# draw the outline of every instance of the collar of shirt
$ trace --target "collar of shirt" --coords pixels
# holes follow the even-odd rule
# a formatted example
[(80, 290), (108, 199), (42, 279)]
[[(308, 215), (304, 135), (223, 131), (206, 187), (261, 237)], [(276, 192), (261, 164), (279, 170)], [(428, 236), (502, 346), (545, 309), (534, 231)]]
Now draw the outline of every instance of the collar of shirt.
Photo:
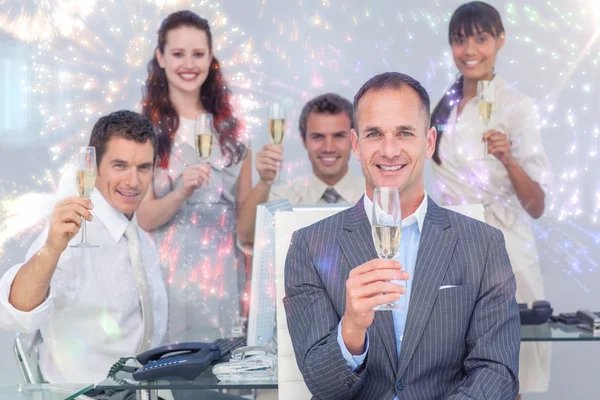
[[(333, 187), (346, 203), (351, 203), (353, 198), (353, 190), (352, 177), (349, 170), (348, 171), (341, 180), (336, 183)], [(328, 185), (313, 174), (312, 173), (310, 177), (309, 184), (308, 186), (311, 191), (311, 195), (314, 196), (313, 202), (316, 203), (320, 200), (327, 189), (327, 188), (331, 186)]]
[[(424, 220), (427, 213), (428, 201), (428, 196), (426, 191), (424, 191), (424, 197), (421, 203), (415, 212), (402, 220), (402, 226), (405, 227), (417, 223), (419, 232), (422, 232)], [(364, 202), (364, 208), (370, 224), (372, 225), (372, 221), (373, 203), (371, 199), (365, 194), (363, 204)]]
[[(91, 212), (94, 218), (98, 218), (107, 229), (114, 240), (118, 242), (123, 235), (127, 227), (129, 220), (125, 215), (117, 210), (111, 205), (108, 202), (103, 196), (97, 188), (92, 193), (90, 198), (93, 205)], [(137, 220), (135, 214), (132, 219), (137, 226)]]
[[(502, 92), (503, 92), (506, 85), (504, 80), (496, 74), (495, 74), (491, 81), (493, 85), (494, 98), (496, 103), (498, 102), (498, 98), (502, 96)], [(472, 105), (476, 108), (478, 99), (476, 95), (465, 104)], [(457, 112), (458, 103), (457, 102), (451, 111)], [(464, 113), (464, 109), (461, 115), (461, 119)], [(477, 113), (477, 119), (479, 116)]]

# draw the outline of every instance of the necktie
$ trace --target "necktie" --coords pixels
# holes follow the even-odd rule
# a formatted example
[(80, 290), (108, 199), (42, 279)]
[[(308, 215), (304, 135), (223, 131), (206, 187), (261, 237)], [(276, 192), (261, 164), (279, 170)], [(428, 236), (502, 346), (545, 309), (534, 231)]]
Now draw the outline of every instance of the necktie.
[(153, 326), (153, 318), (151, 294), (148, 287), (147, 277), (143, 265), (140, 250), (138, 233), (136, 224), (130, 220), (125, 232), (125, 236), (127, 240), (130, 259), (139, 295), (142, 312), (142, 316), (144, 328), (142, 338), (138, 347), (137, 355), (149, 349), (152, 340)]
[(328, 187), (322, 196), (322, 199), (326, 201), (324, 202), (331, 203), (337, 203), (341, 197), (339, 193), (332, 187)]

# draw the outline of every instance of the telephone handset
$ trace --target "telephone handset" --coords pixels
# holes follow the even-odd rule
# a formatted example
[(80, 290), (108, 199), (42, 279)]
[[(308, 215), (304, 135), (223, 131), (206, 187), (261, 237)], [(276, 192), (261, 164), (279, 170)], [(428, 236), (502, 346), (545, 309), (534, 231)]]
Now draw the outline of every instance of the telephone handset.
[(539, 300), (532, 303), (532, 308), (528, 308), (528, 304), (524, 303), (517, 305), (519, 306), (521, 325), (539, 325), (545, 323), (552, 315), (553, 309), (548, 301), (543, 300)]
[(217, 345), (212, 343), (192, 342), (184, 342), (164, 346), (149, 350), (137, 356), (137, 360), (144, 366), (133, 373), (133, 378), (139, 381), (145, 381), (170, 378), (180, 378), (188, 380), (192, 380), (199, 376), (214, 361), (220, 359), (221, 355), (220, 349)]

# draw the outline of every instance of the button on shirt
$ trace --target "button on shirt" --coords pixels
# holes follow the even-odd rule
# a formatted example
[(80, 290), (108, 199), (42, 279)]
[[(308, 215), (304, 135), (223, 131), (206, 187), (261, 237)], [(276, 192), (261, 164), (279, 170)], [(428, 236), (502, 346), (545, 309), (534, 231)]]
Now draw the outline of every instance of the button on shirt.
[[(396, 310), (392, 310), (396, 346), (398, 357), (400, 356), (401, 349), (408, 311), (412, 284), (413, 280), (420, 239), (424, 221), (427, 210), (427, 194), (425, 193), (424, 198), (415, 213), (402, 220), (402, 233), (399, 251), (394, 260), (401, 262), (405, 269), (410, 275), (410, 279), (406, 281), (407, 291), (405, 295), (406, 305), (404, 309)], [(367, 355), (369, 339), (367, 334), (365, 345), (365, 352), (359, 356), (354, 356), (349, 352), (344, 343), (342, 336), (341, 326), (342, 322), (338, 323), (338, 332), (337, 339), (346, 362), (349, 368), (353, 371), (357, 371), (364, 361)], [(364, 208), (370, 224), (372, 225), (373, 202), (366, 196), (364, 196)], [(387, 311), (374, 311), (377, 312), (389, 312)]]
[[(288, 182), (277, 183), (272, 186), (268, 200), (288, 199), (292, 205), (300, 204), (304, 205), (313, 204), (329, 204), (323, 197), (329, 186), (313, 174), (310, 175), (288, 183)], [(348, 172), (333, 188), (340, 196), (336, 204), (356, 204), (365, 192), (364, 179), (353, 176)]]
[[(8, 301), (12, 282), (23, 264), (18, 264), (8, 270), (0, 280), (0, 328), (25, 332), (34, 332), (39, 329), (44, 341), (39, 345), (41, 373), (49, 383), (95, 383), (104, 379), (112, 365), (121, 357), (135, 355), (143, 333), (143, 323), (139, 296), (130, 260), (127, 239), (123, 236), (129, 221), (124, 215), (113, 208), (95, 189), (91, 197), (94, 207), (92, 211), (93, 221), (87, 223), (87, 242), (99, 246), (95, 248), (66, 248), (59, 259), (46, 300), (31, 312), (23, 312), (14, 308)], [(158, 252), (150, 236), (138, 227), (140, 252), (152, 298), (152, 310), (154, 314), (154, 330), (152, 334), (152, 348), (160, 345), (166, 332), (167, 314), (167, 296), (160, 268)], [(48, 234), (47, 228), (31, 246), (26, 257), (27, 261), (43, 246)], [(70, 245), (79, 243), (82, 237), (80, 233), (73, 238)]]

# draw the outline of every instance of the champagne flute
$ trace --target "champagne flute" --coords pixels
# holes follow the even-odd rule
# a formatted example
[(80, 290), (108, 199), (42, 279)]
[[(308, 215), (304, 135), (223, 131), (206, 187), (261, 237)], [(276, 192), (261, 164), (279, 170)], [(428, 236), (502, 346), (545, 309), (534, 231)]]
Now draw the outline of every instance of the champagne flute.
[[(389, 259), (393, 258), (398, 254), (402, 231), (402, 216), (399, 190), (395, 187), (376, 187), (373, 192), (372, 235), (377, 253), (380, 258)], [(399, 300), (393, 303), (383, 304), (373, 308), (377, 311), (384, 310), (403, 309), (407, 306), (403, 295)], [(401, 281), (392, 281), (393, 283), (405, 286)]]
[[(495, 89), (493, 81), (483, 80), (477, 82), (477, 108), (479, 116), (485, 126), (487, 132), (495, 107)], [(484, 159), (487, 155), (488, 151), (488, 144), (486, 140), (484, 143)]]
[[(97, 165), (96, 162), (96, 152), (95, 147), (80, 147), (77, 162), (76, 183), (78, 195), (83, 198), (88, 199), (90, 198), (95, 186)], [(82, 239), (80, 243), (76, 245), (72, 245), (69, 247), (98, 247), (87, 242), (86, 220), (82, 217)]]
[[(285, 134), (286, 128), (286, 121), (285, 110), (282, 105), (277, 103), (272, 103), (269, 108), (269, 130), (271, 138), (273, 144), (281, 145)], [(277, 174), (275, 180), (280, 181), (280, 170), (281, 166), (278, 162), (278, 169)]]
[(195, 137), (194, 141), (195, 143), (195, 147), (199, 157), (206, 163), (211, 154), (214, 137), (214, 127), (212, 114), (203, 114), (199, 114), (196, 118), (194, 131)]

